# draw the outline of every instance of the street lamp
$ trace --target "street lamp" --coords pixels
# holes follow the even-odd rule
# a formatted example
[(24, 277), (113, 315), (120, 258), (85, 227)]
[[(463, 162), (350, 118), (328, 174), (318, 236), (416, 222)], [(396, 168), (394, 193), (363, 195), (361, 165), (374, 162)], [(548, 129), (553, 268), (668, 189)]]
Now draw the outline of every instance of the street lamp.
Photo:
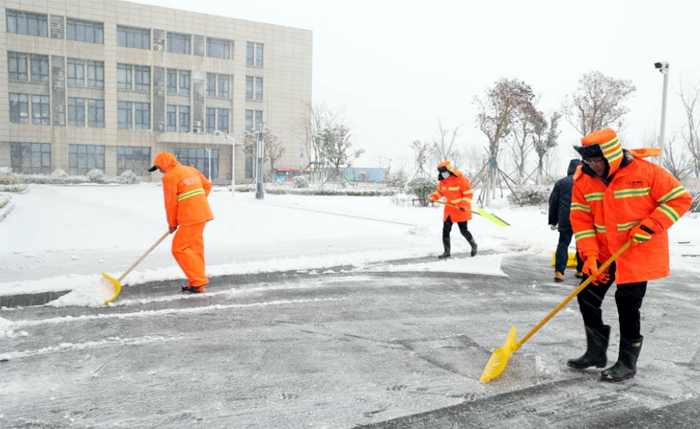
[(264, 169), (264, 159), (263, 155), (264, 147), (264, 141), (265, 123), (261, 121), (257, 123), (258, 138), (257, 139), (257, 163), (256, 174), (257, 178), (256, 193), (256, 199), (260, 200), (264, 199), (263, 177)]
[(659, 144), (662, 151), (659, 162), (663, 167), (663, 153), (665, 142), (665, 125), (667, 102), (668, 75), (669, 73), (669, 63), (664, 61), (662, 62), (656, 62), (654, 65), (657, 70), (664, 75), (663, 84), (662, 106), (661, 117), (660, 133), (659, 138)]
[(227, 134), (224, 138), (229, 139), (232, 141), (232, 156), (231, 173), (232, 177), (231, 182), (231, 196), (235, 196), (235, 138), (233, 135)]

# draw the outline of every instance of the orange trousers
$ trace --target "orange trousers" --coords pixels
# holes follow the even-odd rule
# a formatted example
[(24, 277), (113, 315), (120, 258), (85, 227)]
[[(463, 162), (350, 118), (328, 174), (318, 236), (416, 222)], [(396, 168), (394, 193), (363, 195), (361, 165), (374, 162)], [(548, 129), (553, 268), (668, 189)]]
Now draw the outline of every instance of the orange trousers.
[(203, 232), (207, 222), (202, 222), (196, 224), (179, 227), (172, 242), (172, 253), (177, 262), (188, 278), (190, 287), (195, 287), (204, 285), (210, 283), (205, 273), (204, 246)]

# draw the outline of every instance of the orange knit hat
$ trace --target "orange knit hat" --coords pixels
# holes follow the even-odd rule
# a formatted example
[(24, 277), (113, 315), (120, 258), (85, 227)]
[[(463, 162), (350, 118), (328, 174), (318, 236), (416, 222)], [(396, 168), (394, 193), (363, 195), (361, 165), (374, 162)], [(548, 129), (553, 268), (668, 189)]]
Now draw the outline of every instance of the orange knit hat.
[(614, 175), (620, 167), (624, 155), (621, 144), (614, 130), (608, 128), (599, 130), (584, 136), (581, 140), (583, 146), (579, 152), (586, 159), (585, 152), (594, 153), (586, 149), (592, 149), (597, 152), (593, 146), (598, 145), (603, 157), (607, 160), (609, 167), (608, 177)]

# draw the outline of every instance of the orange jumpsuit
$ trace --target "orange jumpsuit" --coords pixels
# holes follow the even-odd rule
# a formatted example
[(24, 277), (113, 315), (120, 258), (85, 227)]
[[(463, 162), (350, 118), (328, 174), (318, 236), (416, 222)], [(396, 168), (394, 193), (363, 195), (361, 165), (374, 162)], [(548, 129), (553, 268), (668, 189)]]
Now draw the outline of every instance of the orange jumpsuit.
[(206, 285), (210, 282), (205, 273), (203, 230), (207, 222), (213, 219), (212, 212), (208, 203), (207, 198), (212, 188), (211, 183), (195, 168), (181, 165), (176, 159), (174, 155), (168, 152), (162, 152), (155, 158), (155, 165), (161, 168), (165, 173), (162, 179), (168, 225), (172, 228), (178, 227), (172, 245), (172, 253), (181, 268), (187, 276), (189, 283), (189, 287), (197, 287)]
[(466, 210), (462, 211), (457, 208), (446, 205), (444, 206), (443, 222), (449, 217), (453, 223), (464, 222), (468, 221), (472, 219), (471, 206), (471, 199), (473, 192), (469, 180), (465, 177), (461, 171), (452, 167), (451, 163), (446, 161), (438, 165), (444, 167), (453, 174), (446, 179), (440, 180), (437, 190), (429, 196), (429, 201), (436, 201), (443, 197), (446, 199), (446, 203)]

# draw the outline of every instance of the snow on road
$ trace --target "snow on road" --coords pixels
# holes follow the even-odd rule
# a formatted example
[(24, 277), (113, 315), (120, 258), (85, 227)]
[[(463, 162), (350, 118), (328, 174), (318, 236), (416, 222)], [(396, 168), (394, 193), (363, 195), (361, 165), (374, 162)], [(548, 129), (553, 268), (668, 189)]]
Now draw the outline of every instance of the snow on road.
[[(256, 201), (253, 193), (238, 193), (234, 197), (222, 187), (209, 195), (215, 218), (205, 229), (206, 254), (209, 275), (227, 275), (321, 268), (345, 265), (360, 266), (374, 262), (441, 254), (442, 207), (403, 207), (393, 203), (390, 197), (328, 197), (267, 195), (264, 201)], [(0, 295), (6, 295), (75, 289), (74, 294), (61, 300), (61, 304), (100, 305), (89, 292), (99, 287), (101, 271), (117, 277), (159, 237), (166, 227), (160, 184), (142, 184), (133, 186), (32, 186), (29, 193), (15, 197), (16, 210), (0, 224)], [(524, 252), (540, 255), (551, 255), (557, 243), (557, 233), (548, 230), (545, 207), (513, 208), (499, 200), (492, 211), (512, 224), (504, 229), (476, 216), (469, 224), (482, 252)], [(700, 246), (700, 230), (697, 219), (686, 216), (671, 231), (673, 267), (696, 270)], [(127, 285), (152, 281), (185, 278), (171, 256), (168, 239), (122, 282)], [(399, 270), (442, 271), (489, 274), (499, 274), (499, 257), (480, 255), (475, 263), (469, 258), (393, 268)], [(453, 253), (468, 252), (469, 247), (456, 229), (452, 231)]]

